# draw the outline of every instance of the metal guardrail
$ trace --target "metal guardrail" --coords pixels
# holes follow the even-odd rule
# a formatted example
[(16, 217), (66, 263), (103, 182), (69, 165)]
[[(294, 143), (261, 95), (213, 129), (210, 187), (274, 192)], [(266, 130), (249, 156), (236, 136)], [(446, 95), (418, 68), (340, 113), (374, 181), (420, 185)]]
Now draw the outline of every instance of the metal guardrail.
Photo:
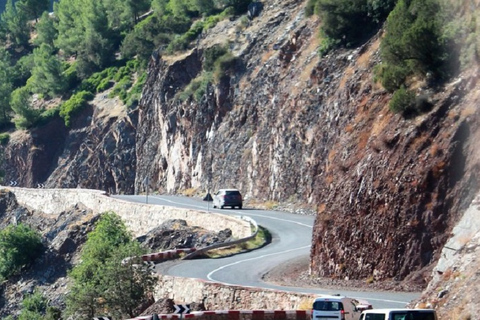
[(160, 252), (147, 254), (142, 256), (142, 261), (160, 261), (178, 258), (181, 253), (186, 253), (186, 256), (182, 259), (191, 259), (206, 252), (210, 250), (231, 246), (247, 242), (253, 239), (257, 236), (259, 228), (256, 221), (249, 217), (241, 216), (240, 218), (250, 223), (254, 228), (254, 232), (250, 236), (243, 238), (221, 243), (214, 244), (206, 247), (199, 248), (176, 249)]
[(255, 220), (249, 217), (243, 216), (239, 218), (248, 222), (252, 225), (254, 226), (254, 232), (250, 236), (243, 238), (227, 242), (214, 244), (206, 247), (201, 248), (197, 248), (196, 250), (192, 252), (187, 254), (183, 259), (191, 259), (208, 251), (215, 249), (232, 246), (235, 245), (247, 242), (253, 239), (257, 236), (259, 230), (258, 225)]

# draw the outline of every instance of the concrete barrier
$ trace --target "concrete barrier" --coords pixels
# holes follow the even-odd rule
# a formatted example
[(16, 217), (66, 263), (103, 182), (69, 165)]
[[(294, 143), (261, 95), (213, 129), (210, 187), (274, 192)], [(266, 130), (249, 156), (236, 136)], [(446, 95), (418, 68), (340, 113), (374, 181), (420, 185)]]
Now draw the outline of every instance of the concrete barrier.
[[(311, 316), (311, 310), (225, 310), (223, 311), (206, 311), (194, 312), (182, 315), (178, 314), (160, 314), (156, 315), (156, 318), (161, 319), (188, 319), (211, 320), (309, 320)], [(154, 315), (149, 315), (147, 316), (141, 316), (127, 320), (150, 320), (154, 319)]]
[(112, 211), (119, 215), (132, 233), (136, 237), (143, 235), (168, 220), (175, 219), (182, 219), (192, 226), (198, 226), (208, 230), (219, 231), (229, 227), (234, 238), (239, 239), (249, 237), (252, 233), (250, 222), (238, 218), (210, 212), (149, 204), (135, 203), (109, 197), (103, 191), (83, 189), (34, 189), (10, 187), (4, 187), (15, 194), (19, 204), (42, 212), (46, 214), (55, 215), (68, 210), (74, 206), (80, 203), (97, 214), (108, 211)]

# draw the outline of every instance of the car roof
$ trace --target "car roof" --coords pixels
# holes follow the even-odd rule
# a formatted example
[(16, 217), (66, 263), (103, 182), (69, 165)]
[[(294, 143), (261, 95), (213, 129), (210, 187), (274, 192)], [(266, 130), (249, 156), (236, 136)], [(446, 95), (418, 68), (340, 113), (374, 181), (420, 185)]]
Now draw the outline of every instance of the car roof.
[(390, 309), (386, 308), (384, 309), (371, 309), (363, 311), (363, 313), (377, 313), (384, 312), (395, 312), (414, 311), (429, 312), (436, 311), (433, 309), (417, 309), (399, 308), (394, 308)]
[(340, 300), (348, 297), (344, 296), (338, 295), (324, 295), (319, 297), (318, 297), (314, 300), (317, 301), (322, 301), (326, 299), (331, 300)]

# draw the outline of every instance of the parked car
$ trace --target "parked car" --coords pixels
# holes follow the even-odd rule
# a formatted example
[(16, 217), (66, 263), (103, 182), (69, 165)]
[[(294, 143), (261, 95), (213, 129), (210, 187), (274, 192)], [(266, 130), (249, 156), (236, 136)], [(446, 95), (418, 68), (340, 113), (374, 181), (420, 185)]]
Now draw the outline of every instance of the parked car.
[(313, 303), (312, 309), (311, 320), (318, 320), (326, 319), (337, 320), (358, 320), (362, 310), (365, 308), (371, 308), (371, 304), (364, 300), (360, 301), (356, 299), (338, 295), (324, 295), (315, 299)]
[(432, 309), (372, 309), (363, 311), (360, 317), (360, 320), (437, 320), (436, 310)]
[(239, 207), (237, 208), (242, 209), (243, 200), (240, 192), (236, 189), (221, 189), (214, 193), (213, 198), (213, 207), (216, 208), (220, 208), (222, 209), (227, 206), (232, 208)]

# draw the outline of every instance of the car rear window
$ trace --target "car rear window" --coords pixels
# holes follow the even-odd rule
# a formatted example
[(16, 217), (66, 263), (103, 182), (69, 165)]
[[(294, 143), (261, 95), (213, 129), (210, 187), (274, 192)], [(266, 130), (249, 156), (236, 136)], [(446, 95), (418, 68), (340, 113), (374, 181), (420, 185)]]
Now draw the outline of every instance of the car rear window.
[(371, 314), (365, 314), (365, 316), (364, 320), (386, 320), (384, 314), (373, 314), (369, 313)]
[(435, 320), (435, 315), (431, 312), (410, 311), (406, 312), (393, 312), (391, 313), (392, 317), (392, 320)]
[(390, 318), (388, 319), (385, 318), (385, 314), (381, 313), (377, 314), (371, 313), (365, 314), (364, 320), (435, 320), (435, 317), (433, 313), (429, 312), (407, 311), (408, 312), (402, 311), (400, 312), (390, 312)]
[(313, 307), (314, 310), (325, 311), (338, 311), (343, 310), (343, 305), (341, 302), (333, 301), (315, 301)]
[(240, 192), (238, 191), (226, 191), (226, 195), (240, 195)]

